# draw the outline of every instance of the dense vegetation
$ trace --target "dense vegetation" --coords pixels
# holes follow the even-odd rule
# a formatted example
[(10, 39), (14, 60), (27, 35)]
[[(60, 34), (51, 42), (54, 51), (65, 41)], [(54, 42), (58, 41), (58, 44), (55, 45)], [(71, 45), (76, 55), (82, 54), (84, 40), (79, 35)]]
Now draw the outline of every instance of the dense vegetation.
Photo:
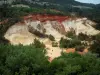
[(53, 11), (49, 9), (44, 10), (43, 8), (33, 8), (29, 7), (31, 8), (23, 7), (12, 7), (9, 5), (4, 5), (0, 6), (0, 18), (16, 18), (14, 17), (19, 18), (22, 16), (30, 14), (49, 14), (56, 15), (54, 14), (59, 15), (64, 15), (62, 14), (64, 13), (60, 12)]
[(95, 53), (99, 54), (100, 57), (100, 34), (97, 34), (94, 38), (94, 42), (93, 43), (90, 47), (90, 52), (91, 50), (94, 54)]
[(45, 48), (45, 45), (38, 40), (36, 39), (34, 39), (34, 44), (33, 44), (35, 48)]
[[(95, 40), (91, 37), (93, 36), (89, 36), (85, 34), (81, 33), (78, 35), (76, 35), (74, 31), (70, 31), (66, 33), (66, 37), (70, 39), (62, 38), (60, 39), (59, 43), (61, 48), (72, 48), (81, 47), (85, 47), (83, 46), (87, 47), (87, 45), (86, 41), (88, 41), (89, 42)], [(83, 41), (83, 42), (82, 43), (82, 41)]]
[[(56, 9), (62, 11), (66, 13), (66, 15), (72, 15), (69, 13), (73, 13), (77, 16), (82, 17), (86, 17), (100, 24), (100, 13), (99, 15), (100, 11), (99, 8), (100, 10), (100, 4), (96, 5), (92, 4), (81, 3), (74, 0), (62, 0), (64, 1), (58, 0), (38, 0), (40, 1), (33, 0), (30, 2), (27, 1), (29, 0), (24, 1), (26, 0), (17, 0), (17, 1), (12, 4), (23, 4), (28, 5), (32, 7), (37, 7), (47, 9)], [(40, 2), (40, 4), (34, 4), (32, 3), (33, 1), (38, 2)], [(42, 2), (47, 2), (47, 4), (43, 4)]]
[(35, 45), (25, 46), (20, 45), (18, 46), (6, 45), (0, 44), (0, 74), (3, 75), (99, 75), (100, 73), (100, 58), (97, 58), (97, 56), (93, 54), (89, 53), (81, 56), (81, 55), (74, 53), (76, 54), (70, 54), (62, 53), (62, 56), (59, 57), (55, 59), (50, 63), (48, 60), (48, 57), (45, 56), (46, 52), (45, 49), (41, 48), (37, 48), (33, 46)]
[(67, 32), (66, 37), (71, 38), (69, 39), (61, 38), (59, 42), (61, 48), (74, 48), (79, 51), (84, 50), (84, 48), (88, 48), (90, 52), (91, 51), (93, 53), (95, 53), (99, 55), (100, 58), (100, 34), (94, 35), (95, 36), (91, 35), (92, 36), (81, 33), (79, 35), (75, 35), (75, 34), (72, 30), (71, 32)]
[(45, 49), (41, 48), (37, 48), (32, 45), (28, 46), (24, 46), (20, 45), (19, 46), (5, 45), (1, 44), (0, 47), (0, 75), (20, 75), (18, 74), (23, 75), (34, 75), (34, 74), (36, 75), (43, 74), (44, 70), (46, 70), (48, 62), (47, 59), (47, 57), (45, 57), (45, 51), (46, 53)]
[(81, 41), (77, 39), (73, 39), (69, 40), (67, 39), (61, 38), (60, 42), (58, 43), (60, 43), (60, 47), (63, 48), (75, 48), (77, 46), (81, 46), (82, 45)]

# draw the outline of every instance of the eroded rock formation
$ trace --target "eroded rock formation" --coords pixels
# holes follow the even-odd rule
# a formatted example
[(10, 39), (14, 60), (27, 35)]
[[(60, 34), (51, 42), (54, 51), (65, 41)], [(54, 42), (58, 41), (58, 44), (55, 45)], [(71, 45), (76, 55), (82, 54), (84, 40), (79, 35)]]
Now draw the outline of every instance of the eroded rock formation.
[(56, 41), (58, 41), (62, 38), (60, 37), (64, 37), (64, 34), (72, 29), (75, 31), (76, 35), (80, 34), (78, 33), (83, 33), (89, 35), (94, 35), (98, 33), (99, 33), (99, 31), (94, 29), (92, 26), (93, 25), (95, 25), (95, 23), (85, 18), (75, 18), (77, 19), (70, 18), (66, 16), (62, 16), (42, 15), (36, 14), (38, 15), (32, 15), (24, 16), (23, 19), (24, 19), (23, 22), (18, 23), (9, 28), (5, 35), (5, 38), (11, 42), (13, 44), (25, 44), (23, 45), (31, 44), (33, 42), (34, 38), (38, 38), (34, 35), (35, 32), (39, 32), (40, 34), (51, 35), (55, 37)]

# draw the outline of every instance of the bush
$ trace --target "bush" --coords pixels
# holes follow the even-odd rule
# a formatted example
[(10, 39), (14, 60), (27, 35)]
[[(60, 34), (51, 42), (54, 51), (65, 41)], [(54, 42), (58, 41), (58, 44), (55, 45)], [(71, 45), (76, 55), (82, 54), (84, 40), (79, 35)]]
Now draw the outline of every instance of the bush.
[(62, 38), (61, 37), (60, 43), (60, 47), (63, 48), (75, 48), (77, 46), (82, 45), (80, 40), (76, 39), (69, 40)]
[(34, 39), (34, 44), (32, 44), (36, 47), (34, 48), (45, 48), (45, 45), (38, 40), (36, 39)]
[(70, 31), (66, 33), (66, 37), (73, 38), (71, 39), (78, 37), (76, 36), (74, 31)]
[(51, 34), (47, 37), (52, 41), (55, 41), (54, 35), (53, 37)]
[(76, 51), (83, 52), (85, 48), (84, 46), (76, 46), (75, 49)]
[(82, 33), (79, 33), (78, 38), (79, 39), (83, 41), (85, 40), (86, 42), (86, 40), (89, 41), (91, 40), (90, 36), (87, 35)]
[(90, 47), (89, 49), (91, 52), (99, 54), (100, 57), (100, 34), (97, 34), (94, 39), (93, 43)]
[(52, 47), (58, 47), (58, 43), (56, 42), (52, 42)]

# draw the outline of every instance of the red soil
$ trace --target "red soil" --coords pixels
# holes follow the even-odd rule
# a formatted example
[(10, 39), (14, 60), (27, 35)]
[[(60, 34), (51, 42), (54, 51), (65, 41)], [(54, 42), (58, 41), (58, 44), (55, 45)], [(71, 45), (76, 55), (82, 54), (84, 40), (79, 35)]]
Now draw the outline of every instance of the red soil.
[(60, 27), (56, 27), (62, 31), (60, 32), (65, 32), (65, 29), (63, 24), (61, 23), (64, 21), (69, 19), (69, 17), (68, 16), (64, 16), (52, 15), (48, 15), (46, 14), (42, 15), (38, 14), (34, 15), (31, 14), (27, 16), (22, 17), (25, 19), (23, 20), (28, 20), (32, 21), (37, 20), (42, 22), (51, 21), (57, 21), (59, 25), (56, 25), (54, 28), (57, 26), (58, 26)]
[[(66, 53), (72, 53), (76, 52), (75, 48), (70, 48), (66, 50)], [(79, 54), (84, 55), (82, 54), (88, 53), (88, 49), (84, 49), (84, 51), (82, 52), (78, 51)]]
[(32, 15), (24, 16), (24, 20), (30, 20), (28, 19), (34, 20), (38, 20), (42, 22), (44, 22), (48, 20), (51, 21), (57, 21), (61, 22), (70, 18), (67, 16), (61, 16), (53, 15), (49, 15), (43, 14), (45, 15), (35, 14), (37, 15)]
[[(52, 15), (43, 14), (45, 15), (35, 14), (32, 15), (31, 13), (30, 15), (24, 16), (23, 19), (26, 20), (38, 20), (42, 22), (49, 21), (47, 20), (52, 21), (57, 21), (61, 23), (61, 22), (66, 20), (70, 18), (68, 16), (64, 16)], [(8, 22), (8, 19), (5, 20), (0, 22), (0, 24), (3, 24)], [(25, 22), (20, 22), (23, 23)]]

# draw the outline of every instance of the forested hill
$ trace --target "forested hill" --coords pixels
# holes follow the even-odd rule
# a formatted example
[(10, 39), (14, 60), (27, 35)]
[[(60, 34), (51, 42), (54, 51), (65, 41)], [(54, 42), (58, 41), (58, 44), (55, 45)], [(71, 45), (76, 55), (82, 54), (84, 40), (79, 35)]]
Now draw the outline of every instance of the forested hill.
[[(100, 11), (99, 8), (100, 10), (100, 4), (96, 5), (95, 4), (81, 3), (74, 0), (5, 0), (5, 2), (7, 1), (9, 3), (13, 5), (23, 4), (27, 5), (31, 7), (37, 8), (50, 9), (54, 9), (65, 12), (67, 15), (74, 13), (76, 15), (74, 16), (86, 17), (90, 19), (99, 23), (100, 21), (100, 13), (99, 15)], [(0, 0), (3, 1), (4, 1), (4, 0)]]
[(38, 8), (47, 9), (55, 9), (66, 13), (66, 15), (70, 15), (74, 13), (75, 16), (82, 17), (86, 17), (98, 23), (100, 23), (100, 13), (99, 15), (100, 11), (99, 8), (100, 10), (100, 4), (95, 5), (95, 4), (81, 3), (74, 0), (1, 0), (0, 3), (1, 4), (3, 4), (5, 2), (6, 3), (10, 3), (11, 5), (15, 5), (22, 4), (30, 6), (32, 8), (36, 8), (40, 9)]
[[(19, 2), (17, 3), (27, 2), (31, 3), (38, 2), (45, 2), (57, 4), (65, 5), (69, 4), (74, 5), (78, 5), (91, 6), (96, 6), (93, 4), (83, 3), (73, 0), (6, 0), (5, 1), (9, 2), (7, 3)], [(2, 2), (5, 0), (2, 0), (1, 0)]]

